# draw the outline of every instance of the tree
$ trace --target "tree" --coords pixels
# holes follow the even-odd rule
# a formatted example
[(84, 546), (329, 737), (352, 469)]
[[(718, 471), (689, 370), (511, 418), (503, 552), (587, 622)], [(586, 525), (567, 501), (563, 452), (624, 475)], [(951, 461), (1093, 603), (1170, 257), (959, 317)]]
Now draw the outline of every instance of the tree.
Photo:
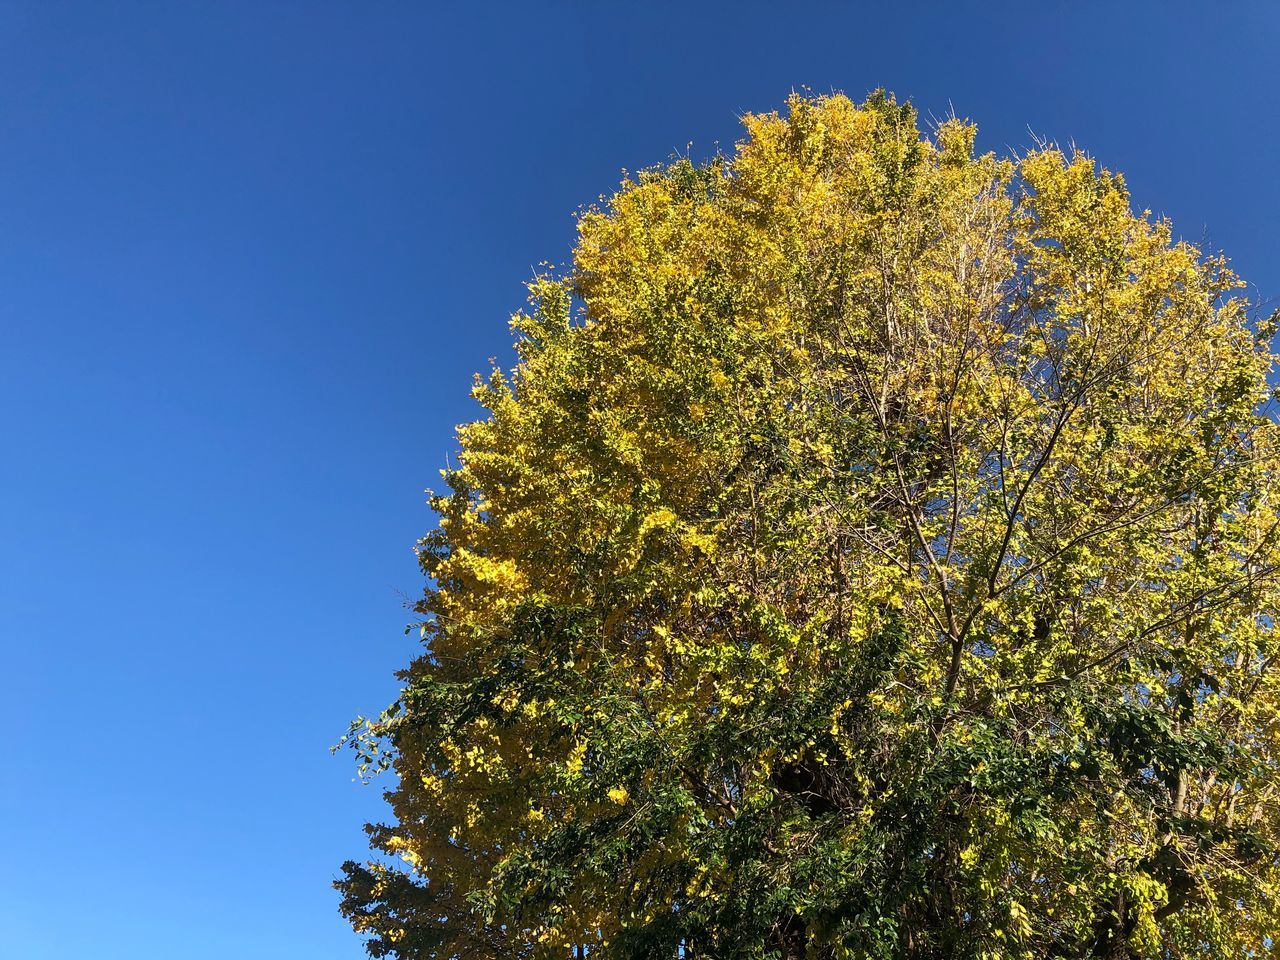
[(400, 700), (351, 736), (365, 764), (395, 767), (391, 824), (369, 827), (374, 848), (408, 863), (345, 864), (342, 907), (377, 957), (801, 958), (1238, 957), (1267, 953), (1280, 923), (1278, 827), (1277, 428), (1268, 411), (1274, 320), (1254, 318), (1225, 259), (1174, 239), (1169, 223), (1132, 213), (1123, 178), (1047, 144), (1013, 160), (974, 153), (975, 127), (952, 118), (922, 136), (913, 109), (879, 93), (858, 106), (843, 96), (790, 98), (787, 113), (750, 116), (734, 153), (699, 166), (684, 158), (626, 180), (608, 203), (582, 213), (572, 267), (533, 280), (529, 310), (513, 318), (520, 363), (475, 384), (487, 417), (460, 429), (460, 462), (432, 503), (442, 519), (418, 551), (430, 585), (418, 607), (425, 650), (404, 673)]

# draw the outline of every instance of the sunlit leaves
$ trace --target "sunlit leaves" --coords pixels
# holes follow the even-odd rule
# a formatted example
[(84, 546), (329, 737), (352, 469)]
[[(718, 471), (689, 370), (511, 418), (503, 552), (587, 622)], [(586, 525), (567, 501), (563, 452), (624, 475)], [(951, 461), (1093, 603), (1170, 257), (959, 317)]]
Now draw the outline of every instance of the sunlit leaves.
[(820, 958), (1205, 957), (1264, 953), (1280, 923), (1277, 868), (1276, 574), (1279, 552), (1276, 428), (1266, 408), (1274, 321), (1254, 323), (1225, 261), (1176, 240), (1170, 225), (1132, 212), (1122, 177), (1047, 145), (1017, 160), (974, 154), (975, 128), (951, 119), (922, 136), (912, 109), (878, 93), (860, 106), (843, 97), (791, 98), (786, 115), (752, 115), (733, 154), (700, 166), (685, 159), (633, 176), (605, 204), (582, 213), (572, 265), (533, 280), (529, 308), (512, 320), (520, 365), (476, 380), (484, 418), (460, 428), (460, 458), (432, 503), (442, 520), (419, 546), (430, 587), (418, 607), (426, 650), (405, 672), (402, 699), (378, 720), (355, 725), (352, 741), (373, 768), (393, 760), (392, 823), (371, 829), (373, 844), (404, 867), (347, 865), (343, 908), (378, 953), (403, 957), (595, 957)]

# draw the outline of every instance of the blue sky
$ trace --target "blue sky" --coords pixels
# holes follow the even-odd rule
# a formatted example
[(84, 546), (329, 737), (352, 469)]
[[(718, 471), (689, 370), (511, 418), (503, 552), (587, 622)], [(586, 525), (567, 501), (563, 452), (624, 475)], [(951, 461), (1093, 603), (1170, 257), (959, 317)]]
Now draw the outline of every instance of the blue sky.
[(342, 860), (363, 854), (362, 821), (380, 816), (379, 788), (356, 785), (349, 758), (327, 753), (353, 714), (376, 711), (394, 696), (393, 671), (415, 653), (401, 601), (421, 589), (411, 545), (433, 522), (422, 497), (453, 447), (452, 425), (477, 413), (466, 396), (472, 372), (509, 355), (506, 322), (535, 263), (565, 259), (577, 207), (613, 187), (620, 171), (660, 161), (693, 140), (695, 154), (735, 140), (741, 113), (778, 107), (793, 87), (861, 95), (882, 84), (936, 116), (954, 110), (979, 122), (982, 148), (1026, 147), (1034, 133), (1081, 145), (1127, 175), (1137, 203), (1173, 217), (1178, 233), (1225, 249), (1264, 298), (1280, 295), (1280, 129), (1276, 114), (1280, 5), (1259, 3), (985, 3), (887, 4), (439, 4), (398, 2), (0, 3), (0, 584), (0, 723), (8, 748), (0, 782), (0, 956), (28, 959), (354, 958), (363, 955), (328, 886)]

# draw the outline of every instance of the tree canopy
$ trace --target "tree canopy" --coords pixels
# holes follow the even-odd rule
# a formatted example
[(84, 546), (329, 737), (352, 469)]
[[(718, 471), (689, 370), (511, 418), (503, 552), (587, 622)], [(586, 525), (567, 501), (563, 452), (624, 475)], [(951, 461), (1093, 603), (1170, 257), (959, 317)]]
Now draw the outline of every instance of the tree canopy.
[(417, 607), (425, 649), (404, 672), (401, 698), (378, 719), (354, 725), (350, 740), (366, 764), (394, 768), (390, 822), (368, 828), (380, 859), (344, 865), (342, 908), (377, 957), (426, 958), (1181, 958), (1267, 955), (1280, 922), (1277, 632), (1277, 427), (1269, 412), (1274, 322), (1253, 312), (1225, 259), (1176, 239), (1169, 222), (1133, 212), (1124, 180), (1084, 155), (1043, 144), (1020, 157), (975, 153), (975, 127), (951, 118), (922, 132), (912, 106), (877, 93), (860, 105), (843, 96), (792, 96), (784, 112), (749, 116), (734, 151), (699, 165), (683, 158), (625, 179), (613, 197), (582, 213), (571, 264), (532, 281), (530, 307), (513, 319), (519, 364), (476, 380), (485, 417), (460, 429), (460, 456), (431, 502), (441, 519), (418, 548), (429, 586)]

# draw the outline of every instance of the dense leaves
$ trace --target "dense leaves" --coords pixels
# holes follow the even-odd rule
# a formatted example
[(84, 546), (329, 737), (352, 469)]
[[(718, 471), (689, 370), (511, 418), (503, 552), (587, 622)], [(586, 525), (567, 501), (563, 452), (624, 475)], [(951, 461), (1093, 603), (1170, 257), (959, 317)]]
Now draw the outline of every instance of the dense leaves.
[(685, 160), (628, 179), (604, 207), (584, 212), (571, 268), (533, 281), (530, 311), (514, 318), (520, 365), (476, 383), (487, 417), (460, 430), (460, 462), (433, 503), (442, 521), (419, 547), (430, 588), (418, 606), (426, 651), (406, 670), (400, 701), (351, 737), (366, 764), (395, 767), (391, 823), (370, 828), (374, 848), (404, 860), (345, 865), (343, 909), (379, 957), (801, 958), (1223, 957), (1267, 954), (1280, 921), (1277, 839), (1277, 431), (1267, 410), (1271, 323), (1251, 320), (1226, 262), (1173, 239), (1169, 224), (1133, 214), (1122, 178), (1049, 146), (1014, 160), (974, 154), (974, 127), (951, 119), (922, 136), (911, 108), (879, 94), (859, 106), (841, 96), (791, 99), (786, 115), (749, 116), (737, 151), (700, 167)]

